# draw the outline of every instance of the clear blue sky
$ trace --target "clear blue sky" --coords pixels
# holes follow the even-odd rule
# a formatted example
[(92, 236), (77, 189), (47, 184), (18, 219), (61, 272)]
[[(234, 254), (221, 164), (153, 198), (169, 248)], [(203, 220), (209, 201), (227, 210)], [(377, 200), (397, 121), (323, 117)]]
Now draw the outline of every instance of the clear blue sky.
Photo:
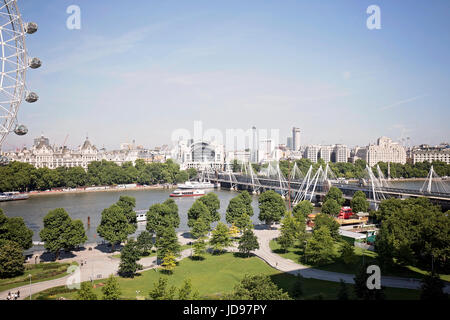
[[(28, 86), (40, 94), (40, 101), (34, 105), (24, 104), (19, 112), (20, 120), (31, 129), (27, 137), (9, 137), (6, 148), (30, 145), (33, 138), (43, 133), (57, 144), (61, 144), (69, 133), (68, 146), (77, 147), (88, 133), (93, 144), (113, 148), (133, 139), (147, 147), (169, 143), (172, 131), (182, 127), (193, 131), (193, 121), (202, 120), (204, 128), (271, 128), (280, 128), (282, 143), (294, 125), (302, 129), (302, 144), (323, 143), (345, 143), (349, 145), (365, 145), (383, 135), (394, 138), (411, 137), (411, 142), (436, 144), (450, 140), (450, 66), (450, 0), (421, 1), (329, 0), (292, 1), (228, 0), (151, 1), (147, 0), (124, 1), (112, 0), (20, 0), (19, 4), (25, 20), (37, 21), (40, 31), (29, 37), (27, 44), (30, 55), (40, 57), (44, 63), (42, 69), (29, 71)], [(81, 7), (81, 30), (67, 30), (66, 25), (66, 8), (73, 3)], [(366, 8), (374, 3), (381, 8), (381, 30), (367, 30), (366, 25)]]

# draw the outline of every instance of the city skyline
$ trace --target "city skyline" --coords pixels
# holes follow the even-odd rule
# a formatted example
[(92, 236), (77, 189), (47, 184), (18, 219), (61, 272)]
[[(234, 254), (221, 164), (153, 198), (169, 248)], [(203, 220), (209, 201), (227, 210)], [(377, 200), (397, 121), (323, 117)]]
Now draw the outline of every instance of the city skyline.
[[(102, 2), (49, 1), (44, 4), (24, 0), (21, 4), (24, 19), (36, 21), (40, 28), (38, 36), (29, 39), (27, 45), (44, 63), (39, 73), (30, 74), (27, 81), (29, 88), (39, 93), (40, 101), (33, 105), (22, 105), (19, 114), (20, 122), (28, 126), (30, 133), (26, 137), (9, 136), (3, 149), (20, 148), (42, 133), (58, 144), (69, 134), (68, 145), (77, 146), (86, 134), (110, 150), (123, 142), (135, 140), (140, 144), (150, 147), (169, 143), (170, 133), (179, 128), (189, 128), (194, 120), (202, 120), (206, 126), (219, 129), (256, 127), (280, 129), (280, 137), (287, 137), (294, 126), (302, 129), (302, 144), (330, 144), (365, 145), (381, 136), (388, 136), (394, 140), (409, 137), (412, 145), (425, 144), (435, 145), (449, 140), (450, 130), (446, 120), (450, 116), (448, 102), (450, 97), (446, 86), (450, 75), (446, 54), (450, 46), (449, 35), (440, 31), (450, 28), (450, 23), (444, 16), (450, 9), (450, 4), (444, 1), (436, 1), (433, 7), (417, 1), (408, 4), (408, 11), (403, 4), (378, 1), (382, 14), (382, 30), (367, 30), (366, 25), (368, 0), (355, 5), (347, 2), (304, 3), (292, 1), (283, 4), (275, 3), (208, 3), (203, 1), (184, 3), (137, 2), (124, 18), (119, 1)], [(65, 9), (73, 3), (81, 7), (82, 30), (68, 30), (65, 23), (68, 16)]]

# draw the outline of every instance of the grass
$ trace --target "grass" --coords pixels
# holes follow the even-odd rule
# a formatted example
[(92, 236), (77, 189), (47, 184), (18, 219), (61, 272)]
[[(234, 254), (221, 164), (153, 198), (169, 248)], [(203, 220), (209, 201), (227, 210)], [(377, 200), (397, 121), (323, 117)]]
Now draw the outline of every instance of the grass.
[[(296, 278), (292, 275), (280, 272), (256, 257), (242, 258), (230, 253), (218, 255), (207, 254), (204, 260), (193, 260), (187, 258), (179, 262), (172, 275), (168, 275), (152, 270), (146, 271), (132, 279), (118, 278), (122, 294), (122, 299), (142, 299), (148, 297), (149, 292), (159, 277), (167, 277), (170, 285), (180, 287), (185, 279), (191, 279), (193, 288), (198, 290), (202, 299), (220, 299), (223, 294), (231, 292), (236, 284), (247, 274), (267, 274), (281, 288), (288, 292), (292, 290)], [(339, 288), (339, 283), (310, 279), (303, 279), (304, 299), (310, 299), (320, 294), (325, 299), (336, 299)], [(68, 299), (74, 299), (77, 294), (73, 291), (69, 292), (62, 287), (58, 287), (33, 295), (33, 299), (57, 299), (61, 297)], [(386, 295), (388, 299), (418, 299), (420, 292), (413, 290), (386, 288)], [(94, 282), (97, 286), (94, 290), (100, 300), (102, 296), (101, 285), (106, 280), (99, 280)]]
[[(139, 257), (143, 258), (148, 257), (153, 257), (157, 255), (157, 254), (156, 250), (152, 250), (150, 253), (144, 254)], [(181, 251), (192, 248), (191, 247), (191, 245), (181, 245)], [(120, 259), (121, 255), (120, 253), (116, 254), (111, 257), (114, 258)]]
[[(363, 249), (355, 246), (355, 260), (353, 263), (346, 265), (343, 261), (339, 259), (339, 250), (342, 244), (336, 242), (334, 246), (335, 261), (331, 264), (325, 265), (310, 265), (304, 262), (304, 251), (296, 245), (292, 248), (290, 248), (286, 251), (282, 250), (280, 245), (275, 240), (271, 240), (269, 245), (273, 252), (285, 258), (304, 265), (313, 267), (322, 270), (349, 274), (353, 274), (357, 271), (360, 264), (364, 261), (372, 264), (377, 264), (377, 253), (372, 251)], [(385, 276), (393, 276), (422, 279), (427, 273), (427, 271), (411, 266), (401, 266), (397, 265), (387, 270), (382, 270), (382, 274)], [(450, 281), (450, 275), (440, 275), (441, 279), (445, 281)]]
[[(29, 274), (31, 274), (31, 283), (34, 283), (51, 280), (63, 277), (67, 275), (66, 270), (72, 264), (68, 263), (64, 263), (52, 262), (50, 263), (43, 263), (31, 265), (26, 265), (25, 268), (24, 274), (16, 277), (5, 279), (0, 279), (0, 292), (26, 285), (30, 284)], [(74, 265), (78, 265), (79, 263), (73, 262)]]

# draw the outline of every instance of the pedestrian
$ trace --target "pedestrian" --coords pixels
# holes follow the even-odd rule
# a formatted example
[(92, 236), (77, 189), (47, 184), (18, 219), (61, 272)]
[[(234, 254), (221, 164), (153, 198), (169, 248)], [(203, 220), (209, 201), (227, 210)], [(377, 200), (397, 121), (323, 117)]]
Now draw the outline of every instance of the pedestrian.
[(17, 294), (20, 299), (20, 291), (18, 290)]

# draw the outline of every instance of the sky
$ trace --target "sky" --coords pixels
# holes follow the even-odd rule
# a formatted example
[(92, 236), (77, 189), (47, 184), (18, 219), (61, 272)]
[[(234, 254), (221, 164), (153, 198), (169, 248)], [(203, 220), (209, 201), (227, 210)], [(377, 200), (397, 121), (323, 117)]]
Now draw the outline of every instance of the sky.
[[(410, 144), (437, 144), (450, 141), (450, 65), (450, 1), (313, 0), (305, 1), (217, 0), (162, 1), (144, 0), (125, 1), (111, 0), (20, 0), (19, 5), (24, 21), (37, 21), (40, 31), (27, 37), (27, 48), (30, 56), (38, 56), (43, 62), (42, 68), (27, 72), (27, 87), (39, 94), (40, 100), (34, 104), (23, 103), (19, 112), (19, 122), (28, 126), (30, 132), (24, 137), (9, 135), (4, 150), (31, 145), (34, 138), (44, 133), (54, 144), (61, 145), (67, 137), (67, 146), (76, 147), (87, 137), (98, 147), (117, 149), (121, 143), (133, 141), (148, 148), (171, 143), (171, 133), (182, 128), (193, 132), (194, 121), (202, 121), (203, 129), (248, 129), (255, 125), (258, 129), (279, 129), (280, 143), (284, 143), (293, 126), (301, 128), (301, 144), (328, 144), (343, 143), (351, 146), (372, 144), (379, 136), (388, 136), (395, 140), (410, 137)], [(69, 30), (65, 24), (70, 15), (66, 11), (71, 4), (81, 8), (81, 30)], [(365, 24), (370, 15), (365, 11), (372, 4), (378, 5), (381, 13), (381, 29), (369, 30)]]

